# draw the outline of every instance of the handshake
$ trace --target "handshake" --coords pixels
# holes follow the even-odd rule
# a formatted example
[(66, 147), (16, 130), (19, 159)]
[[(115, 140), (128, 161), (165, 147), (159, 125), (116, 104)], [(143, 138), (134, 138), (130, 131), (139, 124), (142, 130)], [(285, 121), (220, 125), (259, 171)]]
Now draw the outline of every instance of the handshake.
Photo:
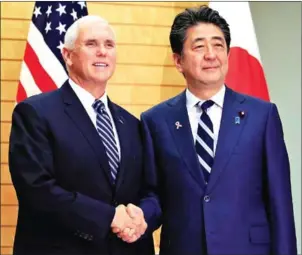
[(138, 240), (145, 232), (147, 228), (147, 224), (145, 221), (143, 211), (138, 207), (130, 203), (126, 208), (123, 204), (116, 207), (116, 211), (113, 220), (111, 224), (112, 232), (116, 234), (120, 238), (124, 241), (128, 243), (132, 243)]

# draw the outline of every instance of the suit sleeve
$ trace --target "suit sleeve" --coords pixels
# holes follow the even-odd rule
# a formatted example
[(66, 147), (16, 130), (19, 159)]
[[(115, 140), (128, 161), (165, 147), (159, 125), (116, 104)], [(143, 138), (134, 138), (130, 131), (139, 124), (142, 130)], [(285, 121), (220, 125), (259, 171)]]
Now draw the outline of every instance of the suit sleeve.
[(148, 225), (147, 233), (151, 233), (158, 228), (161, 224), (161, 218), (162, 212), (158, 196), (159, 194), (159, 189), (158, 176), (156, 164), (152, 137), (150, 131), (150, 127), (143, 113), (141, 117), (143, 138), (144, 154), (144, 191), (143, 198), (140, 203), (140, 206), (144, 213), (145, 219)]
[(45, 120), (39, 116), (36, 109), (28, 103), (21, 103), (16, 106), (13, 113), (9, 149), (9, 166), (13, 182), (19, 201), (19, 205), (24, 205), (36, 211), (51, 213), (64, 225), (72, 232), (79, 236), (88, 240), (96, 240), (99, 238), (103, 238), (109, 233), (111, 222), (115, 213), (115, 208), (92, 198), (75, 191), (70, 191), (62, 188), (55, 178), (54, 159), (51, 145), (52, 143), (50, 131)]
[(282, 126), (276, 105), (272, 104), (267, 123), (265, 143), (266, 153), (267, 175), (268, 207), (271, 225), (272, 239), (272, 254), (277, 255), (286, 255), (297, 254), (295, 229), (294, 220), (292, 198), (291, 189), (289, 160), (284, 139)]

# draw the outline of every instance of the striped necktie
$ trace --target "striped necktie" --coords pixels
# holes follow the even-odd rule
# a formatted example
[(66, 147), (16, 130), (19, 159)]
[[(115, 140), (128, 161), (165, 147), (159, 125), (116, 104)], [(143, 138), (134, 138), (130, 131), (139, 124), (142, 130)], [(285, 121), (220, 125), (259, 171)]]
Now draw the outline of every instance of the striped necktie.
[(95, 101), (92, 106), (97, 114), (96, 122), (97, 130), (98, 133), (101, 138), (105, 148), (107, 156), (108, 156), (108, 161), (110, 169), (110, 172), (114, 182), (116, 182), (115, 181), (117, 177), (119, 165), (119, 155), (117, 145), (115, 138), (111, 121), (110, 117), (106, 111), (104, 103), (100, 100), (95, 100)]
[(195, 146), (198, 158), (206, 183), (208, 183), (212, 166), (213, 166), (214, 156), (214, 139), (213, 126), (212, 122), (207, 113), (208, 108), (210, 108), (214, 103), (213, 101), (209, 100), (203, 103), (199, 102), (198, 105), (203, 111), (199, 120), (197, 133)]

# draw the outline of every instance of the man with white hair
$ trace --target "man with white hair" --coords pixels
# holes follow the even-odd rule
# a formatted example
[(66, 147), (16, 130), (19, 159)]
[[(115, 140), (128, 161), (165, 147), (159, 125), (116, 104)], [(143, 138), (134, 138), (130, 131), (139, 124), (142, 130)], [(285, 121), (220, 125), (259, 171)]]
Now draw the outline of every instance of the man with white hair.
[(86, 16), (73, 23), (66, 33), (65, 44), (62, 52), (70, 78), (56, 91), (33, 96), (18, 104), (13, 112), (9, 151), (9, 165), (12, 179), (19, 201), (19, 212), (14, 247), (14, 254), (21, 255), (49, 255), (116, 254), (121, 255), (154, 254), (152, 231), (156, 226), (151, 224), (146, 232), (147, 225), (142, 210), (134, 204), (139, 205), (143, 179), (143, 162), (139, 120), (109, 99), (106, 92), (107, 83), (113, 74), (116, 66), (116, 45), (115, 34), (106, 20), (96, 16)]

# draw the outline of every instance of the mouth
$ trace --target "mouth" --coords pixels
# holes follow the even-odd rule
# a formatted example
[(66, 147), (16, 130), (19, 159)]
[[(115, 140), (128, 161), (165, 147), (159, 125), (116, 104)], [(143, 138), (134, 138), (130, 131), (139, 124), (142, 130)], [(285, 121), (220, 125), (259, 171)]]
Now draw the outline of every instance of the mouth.
[(98, 67), (105, 68), (109, 66), (107, 63), (99, 62), (95, 62), (97, 63), (93, 63), (93, 66)]
[(218, 69), (220, 67), (216, 66), (212, 66), (214, 67), (204, 67), (203, 70), (209, 71)]

